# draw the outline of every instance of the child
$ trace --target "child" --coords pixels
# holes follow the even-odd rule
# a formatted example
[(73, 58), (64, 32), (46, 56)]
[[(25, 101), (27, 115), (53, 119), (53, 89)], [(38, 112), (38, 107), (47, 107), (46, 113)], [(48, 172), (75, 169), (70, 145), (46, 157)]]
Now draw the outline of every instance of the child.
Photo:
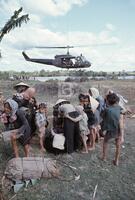
[(115, 138), (115, 142), (116, 148), (115, 158), (113, 162), (114, 165), (118, 165), (119, 163), (120, 150), (121, 144), (121, 139), (120, 122), (120, 116), (121, 108), (118, 104), (119, 99), (117, 95), (115, 93), (109, 94), (108, 94), (106, 98), (107, 107), (104, 112), (103, 117), (103, 130), (107, 131), (104, 137), (103, 146), (103, 151), (102, 160), (106, 160), (107, 152), (108, 141), (112, 138)]
[(96, 122), (96, 118), (94, 113), (95, 113), (97, 106), (98, 108), (99, 103), (93, 98), (89, 95), (85, 95), (84, 102), (84, 110), (87, 115), (88, 119), (88, 126), (89, 132), (90, 132), (88, 136), (89, 138), (89, 147), (88, 145), (89, 149), (87, 150), (91, 150), (95, 149), (95, 145), (96, 133), (96, 128), (95, 126)]
[(81, 93), (80, 93), (78, 97), (79, 101), (79, 105), (84, 106), (84, 102), (85, 94)]
[(37, 102), (35, 97), (31, 97), (31, 99), (29, 101), (28, 111), (27, 116), (28, 121), (31, 128), (32, 137), (33, 136), (35, 135), (36, 130), (37, 126), (36, 128), (35, 118), (36, 112), (38, 108)]
[(76, 119), (72, 118), (68, 115), (65, 116), (75, 122), (78, 121), (79, 118), (79, 125), (80, 133), (82, 138), (83, 144), (83, 148), (84, 146), (82, 153), (88, 153), (87, 143), (86, 143), (88, 138), (87, 135), (89, 134), (88, 123), (88, 118), (85, 112), (84, 113), (84, 109), (83, 106), (80, 105), (76, 107), (76, 111), (81, 115)]
[(122, 133), (121, 138), (121, 143), (125, 142), (124, 141), (124, 134), (125, 120), (125, 114), (127, 113), (131, 113), (131, 111), (127, 108), (126, 104), (128, 103), (128, 100), (126, 99), (121, 95), (117, 93), (116, 94), (113, 90), (109, 90), (108, 89), (107, 94), (111, 94), (114, 93), (118, 96), (119, 100), (119, 102), (118, 103), (121, 108), (120, 122), (121, 130), (121, 135)]
[(35, 118), (36, 122), (36, 125), (38, 129), (40, 141), (40, 147), (42, 152), (45, 152), (46, 151), (43, 144), (44, 143), (45, 133), (45, 127), (46, 127), (48, 122), (47, 119), (46, 114), (47, 116), (47, 104), (45, 103), (40, 103), (39, 105), (39, 109), (36, 114)]
[(89, 89), (89, 93), (91, 97), (92, 97), (96, 100), (97, 100), (99, 104), (95, 112), (96, 122), (96, 138), (98, 143), (100, 136), (102, 136), (101, 127), (100, 125), (102, 124), (102, 119), (101, 114), (104, 110), (105, 106), (105, 103), (103, 98), (99, 93), (98, 89), (93, 87)]

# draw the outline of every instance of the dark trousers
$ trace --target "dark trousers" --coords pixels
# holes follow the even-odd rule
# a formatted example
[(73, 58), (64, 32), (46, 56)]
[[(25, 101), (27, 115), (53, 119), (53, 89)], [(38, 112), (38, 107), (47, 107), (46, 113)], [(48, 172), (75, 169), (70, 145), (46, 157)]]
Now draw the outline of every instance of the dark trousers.
[[(64, 118), (64, 130), (65, 142), (65, 146), (66, 152), (70, 154), (71, 153), (72, 153), (79, 148), (80, 140), (79, 122), (76, 123), (67, 118)], [(70, 116), (74, 118), (77, 117), (76, 114), (76, 112), (71, 112), (73, 113), (69, 113)]]

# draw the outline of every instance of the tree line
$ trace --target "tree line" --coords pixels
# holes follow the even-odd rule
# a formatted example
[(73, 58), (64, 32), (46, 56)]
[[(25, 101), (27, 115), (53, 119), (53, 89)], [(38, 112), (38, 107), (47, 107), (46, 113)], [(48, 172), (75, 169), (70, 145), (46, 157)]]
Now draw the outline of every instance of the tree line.
[(49, 71), (42, 69), (44, 70), (31, 72), (20, 71), (22, 72), (8, 71), (0, 71), (0, 79), (3, 80), (29, 80), (32, 76), (32, 78), (37, 77), (53, 77), (60, 76), (77, 77), (89, 77), (94, 78), (99, 77), (109, 79), (117, 79), (118, 76), (135, 76), (135, 71), (131, 72), (124, 72), (126, 71), (118, 72), (106, 72), (102, 71), (98, 72), (94, 71), (78, 70), (70, 70), (72, 71), (66, 70)]

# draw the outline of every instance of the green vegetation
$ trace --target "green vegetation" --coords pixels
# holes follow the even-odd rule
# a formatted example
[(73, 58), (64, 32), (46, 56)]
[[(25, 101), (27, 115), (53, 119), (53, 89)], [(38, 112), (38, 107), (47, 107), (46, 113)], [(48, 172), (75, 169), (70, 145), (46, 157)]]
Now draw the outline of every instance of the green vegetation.
[(135, 76), (135, 71), (129, 72), (121, 71), (123, 72), (106, 72), (102, 71), (98, 72), (93, 71), (79, 70), (70, 70), (72, 71), (67, 70), (63, 70), (49, 71), (43, 69), (40, 71), (29, 72), (21, 71), (22, 72), (8, 71), (9, 72), (5, 71), (6, 72), (0, 71), (0, 81), (1, 79), (5, 80), (9, 79), (18, 80), (22, 79), (27, 80), (31, 77), (50, 77), (61, 76), (78, 77), (89, 77), (93, 78), (100, 77), (104, 79), (114, 79), (114, 80), (118, 79), (118, 76), (124, 77), (131, 76)]
[[(3, 37), (13, 29), (17, 27), (21, 27), (21, 25), (23, 22), (28, 23), (26, 22), (30, 19), (29, 18), (28, 14), (24, 15), (23, 15), (19, 17), (19, 15), (22, 11), (23, 9), (22, 6), (19, 10), (15, 11), (14, 12), (14, 13), (11, 17), (6, 23), (0, 30), (0, 42), (2, 41)], [(2, 57), (1, 50), (0, 52), (0, 58)]]
[(21, 25), (24, 21), (26, 23), (29, 19), (28, 14), (24, 15), (23, 14), (20, 18), (19, 15), (22, 11), (23, 10), (22, 6), (19, 10), (15, 11), (14, 12), (14, 13), (4, 26), (5, 27), (1, 28), (0, 33), (0, 43), (2, 39), (3, 39), (4, 35), (8, 33), (13, 29), (17, 27), (21, 27)]

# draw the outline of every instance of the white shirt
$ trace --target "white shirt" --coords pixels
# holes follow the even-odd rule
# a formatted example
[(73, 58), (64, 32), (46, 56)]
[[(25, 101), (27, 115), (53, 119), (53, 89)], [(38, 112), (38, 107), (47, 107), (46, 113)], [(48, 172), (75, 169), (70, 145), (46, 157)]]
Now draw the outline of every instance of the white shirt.
[(43, 113), (37, 112), (35, 117), (36, 123), (36, 124), (38, 127), (39, 128), (46, 125), (47, 120), (45, 114), (46, 113)]

